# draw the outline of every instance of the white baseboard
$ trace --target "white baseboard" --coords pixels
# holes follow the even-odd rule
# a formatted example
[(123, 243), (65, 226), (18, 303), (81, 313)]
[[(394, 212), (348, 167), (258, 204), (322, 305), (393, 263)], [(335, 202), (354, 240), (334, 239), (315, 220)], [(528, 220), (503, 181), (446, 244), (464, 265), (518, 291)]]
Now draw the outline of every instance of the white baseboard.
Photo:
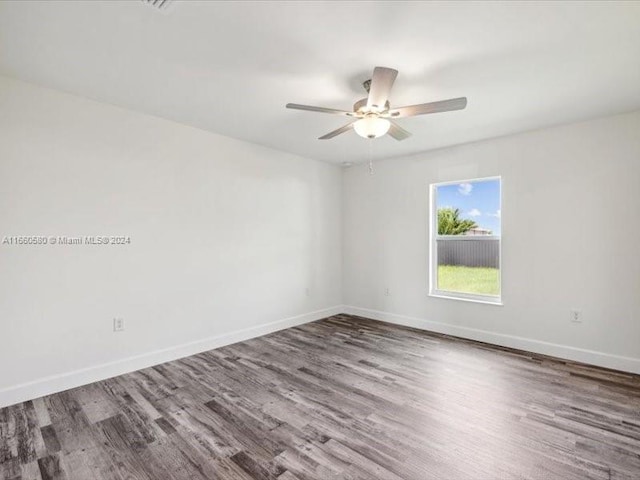
[(91, 383), (163, 363), (235, 343), (264, 335), (284, 329), (300, 325), (338, 314), (344, 311), (343, 306), (336, 306), (269, 323), (243, 329), (232, 332), (131, 357), (74, 371), (46, 377), (26, 383), (5, 388), (0, 390), (0, 408)]
[(350, 306), (344, 306), (344, 312), (350, 314), (386, 322), (459, 337), (541, 354), (627, 372), (640, 374), (640, 358), (627, 357), (536, 340), (465, 327), (430, 321), (414, 317), (405, 316), (382, 311)]
[(356, 315), (386, 322), (522, 350), (632, 373), (640, 374), (640, 359), (616, 355), (492, 332), (431, 321), (382, 311), (350, 306), (336, 306), (228, 333), (188, 343), (70, 372), (50, 376), (0, 390), (0, 408), (44, 396), (174, 360), (314, 321), (342, 313)]

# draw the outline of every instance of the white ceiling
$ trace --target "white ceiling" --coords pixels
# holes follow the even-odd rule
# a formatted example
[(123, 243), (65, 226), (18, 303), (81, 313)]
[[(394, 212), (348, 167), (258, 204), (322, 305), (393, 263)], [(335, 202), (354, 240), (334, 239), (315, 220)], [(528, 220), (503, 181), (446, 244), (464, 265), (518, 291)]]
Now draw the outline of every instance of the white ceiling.
[(387, 136), (373, 141), (373, 158), (387, 158), (522, 131), (640, 108), (640, 2), (453, 3), (449, 2), (206, 2), (177, 2), (166, 15), (138, 1), (121, 2), (42, 1), (0, 2), (0, 73), (296, 154), (336, 163), (365, 161), (369, 156), (369, 143), (352, 132), (324, 142), (316, 138), (348, 122), (342, 117), (284, 109), (286, 102), (301, 103), (347, 109), (366, 94), (361, 86), (375, 65), (397, 68), (400, 72), (390, 99), (394, 107), (467, 95), (467, 110), (397, 120), (415, 135), (400, 143)]

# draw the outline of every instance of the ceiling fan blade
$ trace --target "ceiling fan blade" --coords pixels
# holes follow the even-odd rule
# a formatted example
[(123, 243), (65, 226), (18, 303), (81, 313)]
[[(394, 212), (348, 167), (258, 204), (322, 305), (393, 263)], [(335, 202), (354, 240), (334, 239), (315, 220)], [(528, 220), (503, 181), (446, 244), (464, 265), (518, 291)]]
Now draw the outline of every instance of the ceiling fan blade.
[(355, 122), (352, 122), (329, 133), (321, 137), (319, 137), (319, 140), (324, 140), (329, 139), (353, 129)]
[(291, 103), (287, 103), (286, 108), (293, 109), (309, 111), (324, 113), (335, 114), (349, 116), (355, 116), (354, 112), (345, 111), (341, 110), (328, 108), (313, 106), (304, 105)]
[(397, 118), (413, 116), (427, 114), (444, 112), (464, 109), (467, 104), (467, 97), (460, 97), (457, 98), (434, 102), (397, 108), (390, 111), (388, 115), (392, 118)]
[(384, 67), (375, 67), (371, 81), (367, 103), (368, 108), (376, 107), (380, 109), (384, 109), (389, 96), (390, 92), (398, 73), (397, 70)]
[(390, 127), (387, 133), (396, 140), (401, 141), (411, 136), (412, 134), (395, 123), (390, 121)]

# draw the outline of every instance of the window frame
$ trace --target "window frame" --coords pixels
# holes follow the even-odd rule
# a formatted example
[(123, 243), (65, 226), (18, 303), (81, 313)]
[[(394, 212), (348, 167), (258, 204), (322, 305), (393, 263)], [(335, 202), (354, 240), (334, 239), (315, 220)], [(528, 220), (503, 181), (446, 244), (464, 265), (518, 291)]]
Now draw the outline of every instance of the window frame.
[[(502, 289), (503, 279), (502, 244), (503, 246), (503, 227), (502, 216), (503, 204), (502, 200), (503, 192), (503, 180), (501, 176), (490, 176), (468, 179), (431, 183), (429, 185), (429, 221), (428, 225), (429, 251), (428, 295), (432, 297), (501, 306), (503, 305)], [(498, 248), (498, 254), (499, 270), (498, 274), (499, 288), (499, 295), (477, 294), (437, 289), (437, 275), (438, 271), (437, 246), (438, 235), (437, 214), (437, 188), (441, 186), (454, 185), (465, 183), (488, 181), (497, 179), (500, 185), (499, 192), (499, 209), (501, 213), (500, 222), (500, 235), (493, 235), (490, 237), (498, 237), (499, 241)]]

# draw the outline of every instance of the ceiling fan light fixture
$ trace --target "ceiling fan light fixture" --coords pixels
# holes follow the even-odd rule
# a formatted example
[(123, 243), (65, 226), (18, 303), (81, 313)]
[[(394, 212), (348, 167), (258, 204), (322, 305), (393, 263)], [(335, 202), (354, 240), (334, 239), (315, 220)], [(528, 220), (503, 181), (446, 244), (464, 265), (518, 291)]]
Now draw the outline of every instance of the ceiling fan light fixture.
[(362, 137), (371, 139), (380, 137), (386, 134), (390, 127), (390, 123), (387, 119), (381, 118), (375, 115), (369, 115), (355, 122), (353, 126), (357, 134)]
[(358, 100), (353, 106), (352, 111), (290, 103), (286, 104), (286, 108), (331, 114), (352, 117), (353, 121), (318, 138), (318, 140), (327, 140), (353, 130), (361, 137), (371, 139), (377, 138), (387, 134), (399, 142), (408, 138), (412, 135), (395, 123), (390, 122), (388, 118), (395, 119), (464, 109), (467, 104), (467, 97), (462, 97), (401, 107), (392, 109), (388, 99), (398, 71), (390, 68), (377, 66), (374, 69), (372, 78), (363, 84), (368, 94), (367, 98)]

